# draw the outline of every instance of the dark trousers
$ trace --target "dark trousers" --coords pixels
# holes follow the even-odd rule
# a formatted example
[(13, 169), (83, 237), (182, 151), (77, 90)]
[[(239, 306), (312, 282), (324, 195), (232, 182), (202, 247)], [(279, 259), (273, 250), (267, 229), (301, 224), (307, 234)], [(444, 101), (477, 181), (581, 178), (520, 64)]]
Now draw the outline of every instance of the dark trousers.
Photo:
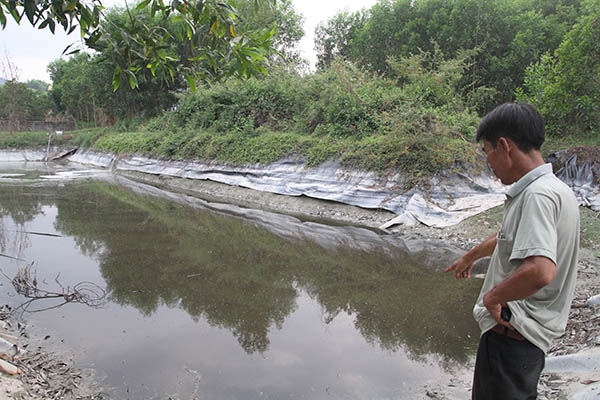
[(528, 341), (519, 341), (489, 330), (481, 337), (477, 355), (473, 383), (472, 400), (528, 400), (537, 398), (537, 387), (540, 375), (545, 363), (545, 355), (543, 351)]

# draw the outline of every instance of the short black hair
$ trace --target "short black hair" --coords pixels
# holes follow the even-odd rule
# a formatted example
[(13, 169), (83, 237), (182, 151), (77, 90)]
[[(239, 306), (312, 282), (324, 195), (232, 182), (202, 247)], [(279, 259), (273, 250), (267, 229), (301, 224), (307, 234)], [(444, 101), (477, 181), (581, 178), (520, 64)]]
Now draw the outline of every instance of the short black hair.
[(495, 149), (499, 138), (504, 137), (511, 139), (521, 151), (527, 152), (534, 149), (539, 151), (545, 139), (544, 120), (537, 110), (531, 105), (524, 103), (505, 103), (496, 107), (483, 118), (478, 127), (476, 134), (476, 141), (486, 140), (490, 142)]

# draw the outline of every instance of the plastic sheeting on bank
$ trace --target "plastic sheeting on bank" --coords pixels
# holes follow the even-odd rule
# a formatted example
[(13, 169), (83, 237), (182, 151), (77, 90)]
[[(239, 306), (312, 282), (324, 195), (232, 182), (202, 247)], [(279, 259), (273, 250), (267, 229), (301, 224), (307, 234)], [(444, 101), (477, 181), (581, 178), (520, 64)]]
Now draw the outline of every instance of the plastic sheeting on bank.
[[(308, 168), (299, 160), (287, 159), (265, 166), (260, 165), (240, 167), (206, 163), (178, 161), (164, 161), (138, 156), (114, 156), (110, 154), (90, 151), (79, 151), (68, 158), (76, 162), (121, 171), (132, 171), (150, 174), (210, 181), (289, 196), (303, 196), (342, 203), (369, 209), (384, 209), (398, 215), (381, 227), (385, 229), (397, 224), (413, 225), (419, 223), (435, 227), (442, 227), (456, 224), (468, 217), (502, 204), (505, 198), (506, 187), (490, 174), (475, 176), (445, 173), (432, 178), (427, 191), (417, 190), (402, 191), (402, 176), (381, 177), (372, 172), (343, 169), (338, 163), (328, 162), (316, 168)], [(571, 157), (557, 175), (572, 187), (581, 205), (590, 207), (596, 211), (600, 210), (600, 192), (591, 167), (577, 165), (576, 157)], [(35, 160), (36, 153), (1, 152), (0, 160)]]
[(578, 165), (577, 160), (577, 155), (573, 154), (565, 163), (565, 166), (555, 173), (563, 181), (569, 185), (574, 192), (579, 202), (580, 206), (586, 206), (596, 211), (600, 211), (600, 189), (595, 179), (593, 170), (591, 165), (587, 163), (582, 165)]
[(483, 175), (472, 177), (461, 174), (446, 174), (432, 179), (427, 192), (415, 190), (401, 191), (402, 177), (396, 176), (383, 178), (372, 172), (345, 169), (335, 162), (327, 162), (316, 168), (308, 168), (299, 160), (287, 159), (264, 166), (260, 165), (240, 167), (180, 161), (164, 161), (138, 156), (118, 157), (89, 151), (77, 153), (69, 158), (76, 162), (112, 168), (117, 171), (132, 171), (150, 174), (210, 181), (289, 196), (305, 196), (316, 199), (332, 201), (369, 209), (384, 209), (392, 212), (398, 216), (381, 227), (385, 229), (397, 224), (413, 224), (422, 223), (430, 226), (441, 227), (455, 224), (466, 218), (501, 204), (504, 200), (504, 188), (494, 177)]

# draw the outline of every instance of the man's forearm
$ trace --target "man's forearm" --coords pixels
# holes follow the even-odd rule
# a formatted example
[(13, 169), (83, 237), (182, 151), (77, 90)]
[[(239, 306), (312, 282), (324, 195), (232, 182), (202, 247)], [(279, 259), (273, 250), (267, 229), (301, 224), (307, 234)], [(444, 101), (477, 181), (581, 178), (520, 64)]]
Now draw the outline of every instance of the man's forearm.
[(474, 262), (482, 258), (492, 255), (497, 243), (497, 232), (489, 236), (482, 242), (478, 245), (466, 253), (463, 257), (471, 262)]
[(481, 258), (492, 255), (493, 252), (496, 245), (496, 234), (492, 234), (481, 243), (464, 254), (464, 255), (445, 270), (447, 272), (453, 271), (457, 279), (466, 279), (470, 278), (472, 269), (475, 262)]
[(496, 304), (505, 304), (510, 301), (524, 299), (534, 294), (547, 285), (553, 280), (556, 274), (556, 266), (553, 261), (545, 257), (539, 256), (527, 258), (517, 267), (513, 273), (485, 294), (484, 299), (485, 306)]

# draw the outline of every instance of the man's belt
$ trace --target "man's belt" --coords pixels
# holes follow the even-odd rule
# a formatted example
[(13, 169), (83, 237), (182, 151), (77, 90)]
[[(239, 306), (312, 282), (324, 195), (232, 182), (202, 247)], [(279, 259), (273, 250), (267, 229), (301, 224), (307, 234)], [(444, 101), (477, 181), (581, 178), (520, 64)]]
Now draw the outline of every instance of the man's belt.
[(526, 341), (527, 339), (517, 331), (513, 329), (509, 329), (509, 328), (499, 324), (496, 324), (491, 330), (496, 333), (510, 338), (519, 341)]

